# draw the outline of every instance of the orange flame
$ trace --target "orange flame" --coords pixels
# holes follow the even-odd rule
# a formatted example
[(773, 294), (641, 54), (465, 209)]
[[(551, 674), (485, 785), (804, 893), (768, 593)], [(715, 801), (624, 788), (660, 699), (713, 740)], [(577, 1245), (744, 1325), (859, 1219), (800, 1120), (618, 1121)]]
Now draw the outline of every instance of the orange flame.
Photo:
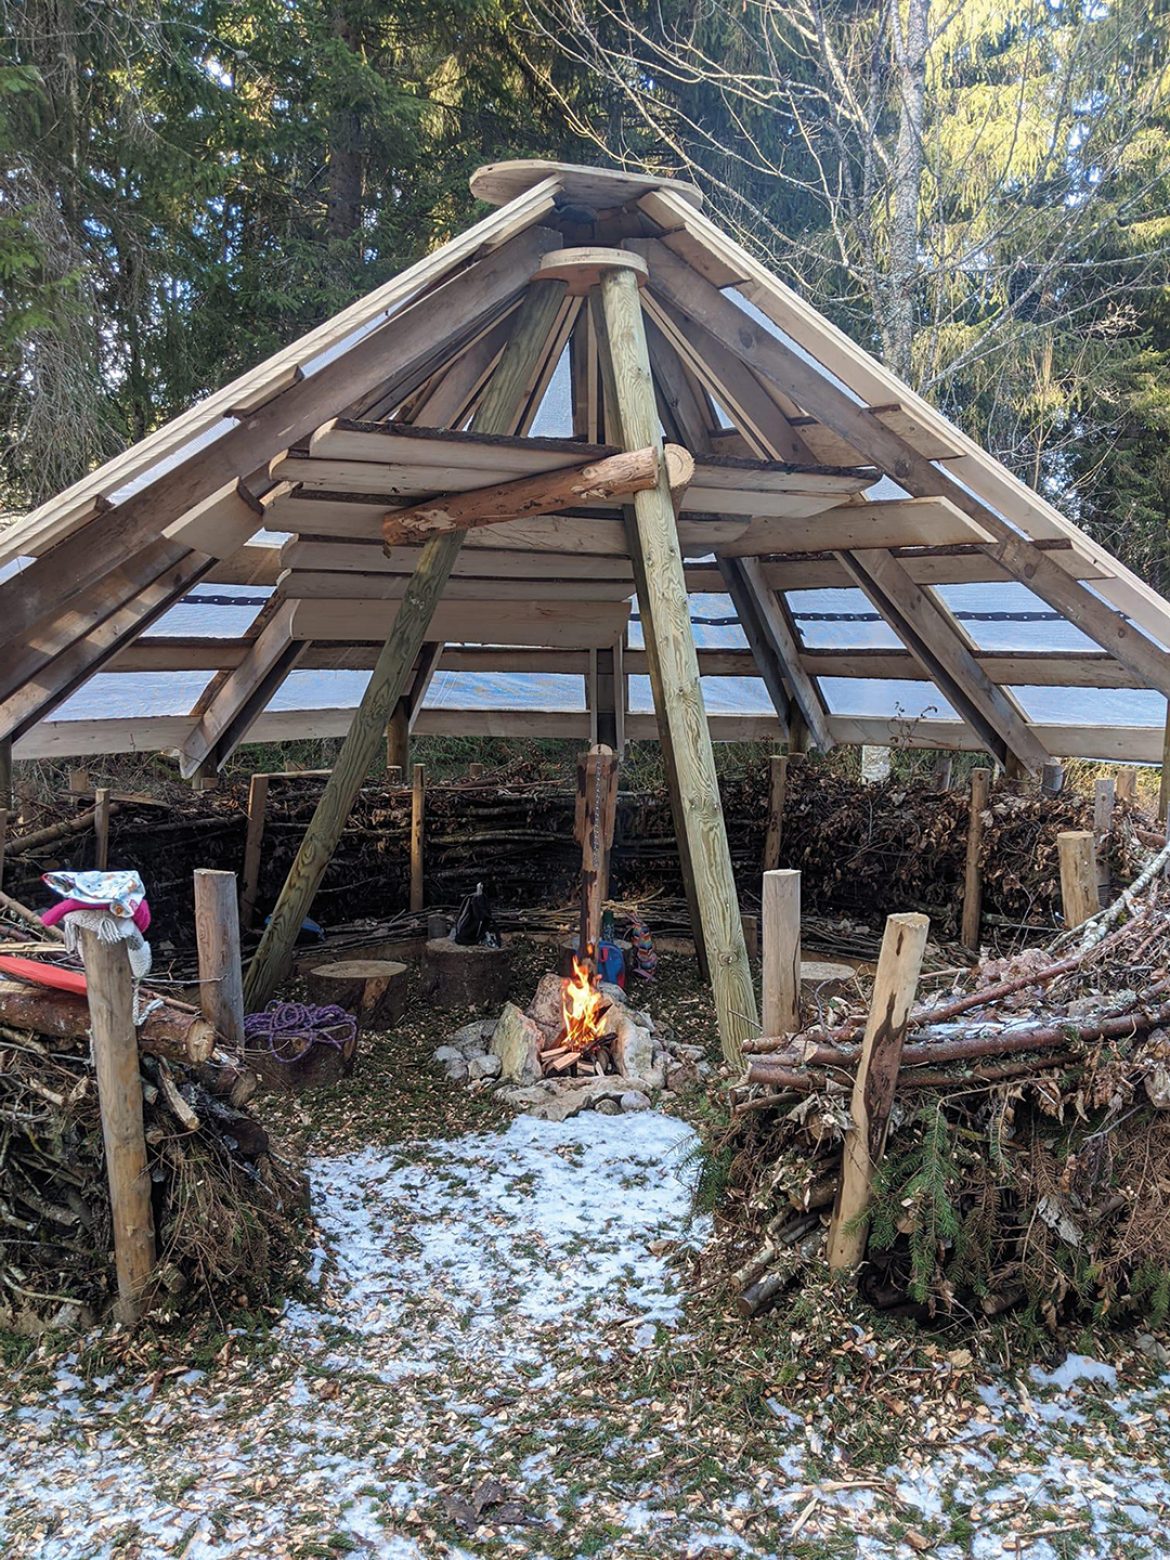
[(596, 988), (597, 982), (588, 962), (583, 963), (573, 956), (573, 976), (564, 982), (562, 992), (562, 1017), (565, 1033), (564, 1043), (578, 1050), (586, 1049), (600, 1035), (599, 1010), (605, 1000)]

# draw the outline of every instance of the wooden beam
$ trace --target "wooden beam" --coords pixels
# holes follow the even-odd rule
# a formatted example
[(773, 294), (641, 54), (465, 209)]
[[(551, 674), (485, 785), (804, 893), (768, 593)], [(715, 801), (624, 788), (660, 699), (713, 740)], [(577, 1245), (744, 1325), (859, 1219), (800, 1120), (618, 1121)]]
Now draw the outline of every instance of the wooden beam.
[(1099, 902), (1103, 908), (1111, 901), (1111, 879), (1109, 859), (1109, 839), (1112, 831), (1116, 792), (1115, 780), (1111, 777), (1103, 777), (1096, 780), (1094, 786), (1093, 830), (1097, 861), (1097, 878)]
[(556, 236), (534, 228), (524, 232), (399, 312), (384, 334), (376, 331), (287, 389), (219, 437), (176, 462), (80, 532), (70, 536), (11, 580), (0, 583), (0, 631), (8, 641), (23, 638), (34, 625), (82, 597), (123, 561), (156, 539), (164, 529), (222, 486), (226, 477), (244, 477), (261, 461), (305, 437), (365, 387), (373, 388), (395, 370), (404, 389), (424, 376), (466, 334), (497, 313), (522, 290), (541, 255), (556, 244)]
[[(503, 608), (496, 602), (444, 601), (438, 607), (427, 625), (429, 637), (443, 642), (492, 643), (504, 636), (511, 644), (583, 649), (610, 643), (623, 632), (629, 617), (629, 602), (624, 596), (617, 600), (565, 600), (561, 601), (509, 600)], [(385, 638), (411, 604), (410, 588), (401, 600), (381, 600), (352, 598), (299, 599), (293, 625), (297, 639), (320, 641)], [(462, 533), (445, 533), (454, 538)]]
[(1037, 773), (1049, 756), (1030, 726), (982, 668), (955, 630), (939, 601), (914, 583), (888, 551), (864, 551), (840, 556), (842, 562), (877, 609), (906, 644), (947, 699), (999, 757), (1012, 750), (1031, 773)]
[(946, 496), (996, 540), (987, 547), (988, 555), (1142, 677), (1146, 684), (1170, 695), (1170, 655), (1125, 622), (1017, 531), (943, 467), (938, 467), (830, 380), (820, 368), (764, 329), (659, 241), (631, 241), (629, 247), (650, 262), (652, 290), (717, 338), (731, 352), (749, 362), (756, 373), (794, 398), (802, 407), (844, 437), (914, 497)]
[(887, 919), (850, 1106), (851, 1125), (845, 1135), (842, 1173), (829, 1230), (827, 1253), (830, 1270), (853, 1270), (865, 1255), (873, 1178), (883, 1156), (903, 1046), (929, 932), (929, 917), (919, 914), (899, 914)]
[[(180, 771), (183, 778), (190, 779), (216, 750), (217, 745), (279, 662), (283, 665), (286, 677), (296, 663), (289, 663), (286, 654), (293, 642), (293, 620), (295, 608), (287, 602), (280, 605), (249, 649), (242, 663), (230, 673), (203, 712), (196, 726), (180, 751)], [(299, 645), (301, 655), (306, 647), (302, 640)]]
[(459, 493), (388, 513), (383, 522), (383, 538), (387, 546), (418, 543), (435, 533), (488, 526), (550, 513), (569, 507), (612, 500), (653, 486), (657, 482), (658, 454), (653, 448), (615, 455), (596, 462)]
[(138, 1041), (134, 1018), (134, 986), (125, 942), (103, 942), (94, 930), (81, 930), (80, 945), (85, 970), (92, 1042), (110, 1199), (118, 1296), (114, 1314), (124, 1325), (134, 1325), (144, 1311), (144, 1294), (155, 1264), (155, 1243), (150, 1178), (146, 1152)]
[(783, 817), (786, 798), (789, 760), (789, 755), (772, 754), (769, 760), (769, 788), (767, 808), (767, 821), (763, 851), (763, 871), (767, 873), (779, 869), (783, 829)]
[(767, 445), (774, 459), (812, 466), (821, 464), (749, 367), (701, 326), (651, 297), (647, 299), (647, 312), (660, 329), (662, 337), (694, 372), (701, 383), (708, 385), (750, 443)]
[[(267, 1001), (287, 970), (297, 932), (311, 904), (360, 786), (370, 767), (390, 714), (405, 690), (463, 539), (461, 532), (437, 535), (422, 548), (414, 583), (397, 614), (334, 767), (251, 964), (245, 988), (249, 1005), (255, 1008)], [(489, 432), (509, 432), (523, 409), (523, 392), (531, 366), (539, 357), (558, 312), (565, 288), (559, 282), (532, 285), (518, 314), (509, 344), (476, 414), (477, 426)]]
[[(659, 743), (677, 843), (681, 876), (700, 979), (710, 982), (710, 967), (691, 851), (691, 840), (685, 825), (685, 801), (680, 784), (671, 728), (652, 717), (653, 735)], [(616, 392), (612, 352), (600, 345), (607, 339), (607, 325), (599, 293), (595, 290), (590, 300), (591, 336), (596, 345), (596, 360), (599, 379), (597, 390), (600, 403), (610, 408), (611, 421), (615, 420)], [(656, 627), (653, 616), (643, 616), (641, 624), (645, 649), (642, 653), (656, 709), (663, 708), (665, 696), (660, 659), (655, 641)], [(627, 506), (625, 513), (625, 539), (622, 550), (629, 556), (640, 603), (647, 599), (650, 590), (643, 554), (636, 538), (636, 518), (632, 506)], [(633, 716), (627, 716), (626, 730), (631, 736), (635, 725)], [(676, 535), (679, 521), (675, 515)]]
[[(757, 1006), (744, 940), (703, 699), (670, 487), (663, 467), (656, 489), (634, 494), (631, 544), (640, 556), (647, 595), (640, 599), (642, 618), (654, 622), (652, 655), (658, 660), (656, 702), (659, 725), (670, 730), (705, 939), (724, 1055), (732, 1066), (741, 1063), (741, 1042), (756, 1030)], [(659, 423), (636, 279), (619, 256), (614, 268), (603, 273), (599, 298), (607, 332), (600, 345), (614, 387), (613, 420), (626, 449), (660, 444)]]
[(588, 958), (596, 965), (596, 951), (600, 938), (603, 902), (608, 892), (609, 866), (616, 815), (617, 787), (617, 760), (613, 750), (604, 744), (596, 744), (580, 758), (578, 765), (578, 808), (582, 854), (581, 900), (578, 933), (578, 949), (583, 959)]
[(109, 830), (111, 810), (111, 793), (108, 787), (97, 787), (94, 793), (94, 835), (95, 839), (94, 868), (98, 871), (104, 871), (108, 869), (109, 839)]
[(589, 651), (589, 669), (586, 675), (587, 703), (590, 715), (591, 742), (609, 747), (620, 757), (625, 748), (626, 680), (623, 645), (619, 639), (610, 647), (601, 647)]

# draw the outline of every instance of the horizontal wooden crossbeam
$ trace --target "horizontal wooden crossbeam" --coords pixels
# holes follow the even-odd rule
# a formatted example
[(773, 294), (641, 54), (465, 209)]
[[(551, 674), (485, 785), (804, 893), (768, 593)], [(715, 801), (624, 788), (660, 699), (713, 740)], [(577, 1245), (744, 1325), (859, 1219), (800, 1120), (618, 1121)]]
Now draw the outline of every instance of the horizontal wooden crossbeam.
[[(386, 546), (418, 543), (436, 532), (466, 530), (499, 524), (577, 506), (608, 501), (652, 488), (658, 481), (658, 457), (653, 447), (627, 453), (621, 452), (597, 461), (449, 495), (385, 515), (381, 531)], [(688, 453), (673, 446), (672, 485), (685, 486), (694, 472), (694, 463)]]

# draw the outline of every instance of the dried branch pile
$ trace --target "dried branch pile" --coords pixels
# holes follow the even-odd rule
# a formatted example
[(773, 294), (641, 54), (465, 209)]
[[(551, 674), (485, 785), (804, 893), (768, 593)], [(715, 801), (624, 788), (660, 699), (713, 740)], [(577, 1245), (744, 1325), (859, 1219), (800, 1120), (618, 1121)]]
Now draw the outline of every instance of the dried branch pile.
[[(854, 915), (864, 919), (910, 909), (930, 914), (935, 938), (958, 936), (968, 827), (968, 792), (962, 788), (938, 792), (927, 785), (894, 780), (864, 785), (825, 765), (807, 762), (790, 765), (783, 828), (783, 865), (801, 870), (805, 907), (818, 913)], [(1047, 931), (1059, 924), (1060, 903), (1056, 835), (1062, 830), (1092, 828), (1092, 800), (1071, 791), (1052, 798), (1002, 781), (992, 792), (985, 816), (981, 858), (985, 918)], [(1153, 821), (1120, 802), (1104, 855), (1117, 881), (1132, 879), (1146, 853), (1135, 830), (1153, 827)], [(750, 785), (758, 796), (765, 792), (763, 777), (730, 785), (725, 801), (734, 816), (748, 807), (739, 786)]]
[[(115, 1297), (111, 1218), (97, 1091), (86, 1037), (58, 1031), (61, 1000), (26, 987), (16, 1007), (0, 990), (0, 1328), (34, 1332), (46, 1325), (88, 1325), (103, 1315)], [(168, 1040), (141, 1054), (145, 1125), (158, 1257), (151, 1305), (162, 1314), (263, 1300), (277, 1289), (299, 1248), (304, 1216), (304, 1178), (274, 1152), (264, 1127), (248, 1107), (257, 1080), (217, 1052), (193, 1063)]]
[[(878, 1308), (973, 1319), (1028, 1305), (1051, 1328), (1081, 1315), (1140, 1311), (1153, 1325), (1170, 1311), (1170, 889), (1160, 874), (1126, 906), (1045, 948), (983, 964), (953, 991), (922, 1001), (914, 1012), (902, 1060), (885, 1159), (879, 1169), (862, 1291)], [(747, 1084), (738, 1091), (735, 1123), (715, 1159), (725, 1186), (718, 1220), (741, 1309), (750, 1316), (776, 1301), (798, 1278), (817, 1269), (838, 1179), (863, 1015), (836, 998), (828, 1022), (788, 1039), (762, 1039), (749, 1046)]]
[[(936, 939), (957, 936), (967, 831), (967, 794), (892, 781), (872, 786), (842, 776), (833, 766), (810, 761), (790, 766), (783, 836), (783, 864), (802, 869), (805, 912), (871, 923), (893, 910), (922, 909), (931, 915)], [(581, 853), (573, 838), (575, 791), (565, 781), (542, 778), (533, 767), (520, 766), (479, 780), (428, 787), (425, 836), (427, 906), (453, 910), (481, 879), (502, 911), (571, 903), (576, 893)], [(156, 954), (189, 945), (193, 934), (191, 871), (198, 866), (242, 871), (248, 787), (242, 781), (217, 793), (176, 792), (165, 806), (123, 797), (111, 822), (110, 859), (143, 875), (154, 913)], [(982, 852), (985, 919), (1050, 931), (1059, 911), (1055, 836), (1060, 829), (1091, 827), (1091, 803), (1071, 793), (1051, 799), (1002, 785), (991, 794)], [(363, 787), (313, 905), (313, 916), (328, 927), (362, 917), (379, 920), (404, 912), (409, 902), (410, 787)], [(684, 897), (675, 829), (664, 790), (620, 794), (610, 881), (615, 898)], [(29, 838), (10, 840), (4, 886), (29, 903), (45, 902), (38, 876), (51, 865), (92, 865), (92, 829), (65, 827), (90, 813), (83, 799), (60, 798)], [(322, 780), (307, 775), (270, 786), (257, 902), (261, 913), (272, 908), (319, 798)], [(758, 897), (768, 797), (767, 761), (761, 759), (721, 787), (730, 848), (741, 899), (750, 906)], [(1132, 876), (1143, 851), (1138, 836), (1154, 822), (1119, 802), (1107, 856), (1119, 882)]]

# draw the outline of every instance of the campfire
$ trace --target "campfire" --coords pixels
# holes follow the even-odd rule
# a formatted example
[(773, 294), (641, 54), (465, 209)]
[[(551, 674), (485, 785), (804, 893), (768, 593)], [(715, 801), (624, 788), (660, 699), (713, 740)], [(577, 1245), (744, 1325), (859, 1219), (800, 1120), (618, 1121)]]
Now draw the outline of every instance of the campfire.
[(617, 1032), (606, 1021), (613, 1008), (612, 1003), (599, 989), (600, 984), (590, 964), (573, 956), (573, 974), (563, 981), (561, 995), (561, 1033), (539, 1050), (539, 1060), (542, 1072), (547, 1076), (597, 1076), (616, 1071), (611, 1048)]
[(507, 1001), (497, 1018), (475, 1020), (454, 1033), (449, 1043), (436, 1048), (433, 1059), (453, 1081), (464, 1082), (472, 1089), (497, 1089), (502, 1100), (544, 1119), (560, 1121), (587, 1109), (606, 1114), (647, 1109), (660, 1090), (677, 1089), (708, 1071), (701, 1046), (679, 1044), (669, 1032), (658, 1027), (649, 1013), (630, 1004), (630, 993), (599, 981), (590, 964), (575, 959), (569, 979), (551, 971), (542, 976), (526, 1009)]

